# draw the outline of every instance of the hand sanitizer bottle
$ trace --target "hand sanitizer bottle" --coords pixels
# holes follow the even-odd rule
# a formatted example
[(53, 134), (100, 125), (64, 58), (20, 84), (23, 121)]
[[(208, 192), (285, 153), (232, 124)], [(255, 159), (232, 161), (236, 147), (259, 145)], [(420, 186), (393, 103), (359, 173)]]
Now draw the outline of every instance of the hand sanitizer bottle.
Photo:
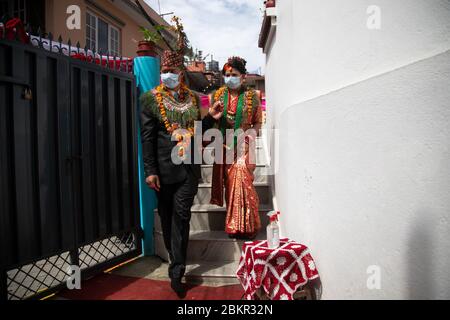
[(268, 224), (267, 229), (267, 235), (268, 247), (271, 249), (275, 249), (279, 247), (280, 245), (280, 239), (279, 230), (278, 217), (280, 213), (279, 211), (272, 211), (268, 213), (270, 220), (269, 226)]

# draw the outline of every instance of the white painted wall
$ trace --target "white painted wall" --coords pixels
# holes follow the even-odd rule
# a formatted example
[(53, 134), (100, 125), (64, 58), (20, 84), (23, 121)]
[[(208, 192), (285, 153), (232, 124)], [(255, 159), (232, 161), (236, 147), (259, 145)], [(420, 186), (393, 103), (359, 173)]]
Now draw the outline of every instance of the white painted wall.
[[(266, 79), (270, 124), (281, 131), (279, 153), (274, 156), (280, 170), (275, 177), (275, 192), (281, 213), (283, 234), (310, 246), (321, 273), (324, 299), (373, 299), (450, 298), (450, 101), (450, 0), (377, 0), (382, 19), (381, 30), (368, 30), (366, 8), (374, 2), (362, 0), (278, 0), (278, 23), (276, 36), (267, 55)], [(381, 267), (381, 290), (368, 290), (366, 270), (371, 264)]]

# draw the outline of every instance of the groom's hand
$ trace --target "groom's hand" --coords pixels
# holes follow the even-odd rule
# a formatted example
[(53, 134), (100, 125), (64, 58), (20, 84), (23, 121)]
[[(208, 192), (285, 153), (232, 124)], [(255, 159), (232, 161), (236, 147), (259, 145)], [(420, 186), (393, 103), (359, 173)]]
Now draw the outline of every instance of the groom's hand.
[(146, 184), (152, 189), (158, 192), (160, 191), (160, 181), (158, 176), (157, 175), (154, 175), (147, 177), (146, 182)]
[(209, 110), (209, 114), (216, 120), (218, 120), (223, 116), (224, 106), (223, 102), (219, 101), (218, 101), (214, 103), (214, 104)]

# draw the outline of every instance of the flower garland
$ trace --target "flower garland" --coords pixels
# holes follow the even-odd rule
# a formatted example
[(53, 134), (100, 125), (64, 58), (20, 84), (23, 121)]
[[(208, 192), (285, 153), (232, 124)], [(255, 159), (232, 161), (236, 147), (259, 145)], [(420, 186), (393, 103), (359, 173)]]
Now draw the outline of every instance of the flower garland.
[(253, 107), (253, 99), (255, 91), (251, 90), (247, 92), (247, 100), (248, 114), (248, 118), (249, 122), (251, 122)]
[[(162, 120), (168, 133), (175, 134), (175, 137), (178, 142), (179, 149), (178, 150), (178, 154), (180, 158), (185, 159), (186, 155), (185, 151), (189, 146), (191, 137), (194, 136), (194, 127), (191, 126), (187, 127), (188, 133), (180, 134), (174, 132), (179, 128), (179, 124), (175, 123), (171, 124), (167, 116), (167, 112), (164, 103), (163, 95), (173, 98), (169, 91), (162, 84), (156, 88), (156, 92), (155, 96), (157, 101), (161, 117)], [(195, 96), (183, 83), (180, 88), (180, 99), (184, 100), (186, 93), (191, 97), (192, 105), (197, 105), (197, 101)]]
[[(246, 92), (246, 103), (247, 107), (248, 121), (251, 122), (252, 113), (253, 109), (253, 101), (255, 93), (253, 90), (250, 90)], [(226, 90), (228, 90), (226, 86), (219, 88), (216, 92), (214, 96), (214, 101), (218, 101), (221, 97), (222, 98), (225, 93)]]
[[(171, 124), (169, 121), (163, 99), (163, 94), (172, 97), (170, 93), (162, 84), (156, 88), (156, 94), (155, 96), (158, 103), (161, 118), (168, 132), (172, 133), (179, 128), (179, 124)], [(180, 99), (183, 99), (187, 92), (192, 99), (192, 103), (196, 105), (197, 103), (195, 95), (183, 84), (180, 89)], [(194, 134), (194, 127), (188, 127), (187, 130)]]
[(224, 94), (226, 89), (227, 89), (226, 87), (222, 87), (218, 89), (215, 94), (214, 99), (215, 102), (219, 100), (223, 95)]

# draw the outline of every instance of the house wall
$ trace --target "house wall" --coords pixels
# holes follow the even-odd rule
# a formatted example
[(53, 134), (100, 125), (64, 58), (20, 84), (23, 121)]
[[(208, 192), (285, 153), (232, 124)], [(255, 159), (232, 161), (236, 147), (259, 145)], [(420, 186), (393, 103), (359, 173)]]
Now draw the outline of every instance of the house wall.
[[(46, 28), (47, 32), (51, 32), (55, 38), (61, 36), (64, 41), (70, 39), (74, 45), (79, 42), (84, 49), (85, 43), (86, 33), (85, 29), (86, 23), (85, 11), (86, 9), (85, 0), (46, 0)], [(70, 5), (75, 5), (79, 6), (82, 12), (81, 15), (81, 30), (69, 30), (66, 25), (66, 21), (69, 15), (66, 13), (67, 9)]]
[[(123, 56), (130, 57), (136, 57), (137, 43), (141, 40), (142, 36), (139, 30), (139, 25), (131, 18), (112, 4), (110, 0), (96, 0), (95, 2), (102, 8), (106, 10), (113, 16), (124, 22), (125, 26), (121, 27), (117, 22), (101, 13), (94, 7), (90, 5), (84, 0), (47, 0), (47, 30), (57, 36), (61, 35), (64, 40), (71, 39), (73, 44), (79, 42), (84, 49), (86, 42), (86, 10), (91, 11), (112, 25), (121, 30), (121, 52)], [(69, 16), (66, 12), (69, 5), (78, 5), (81, 10), (81, 30), (69, 30), (66, 26), (66, 20)]]
[[(266, 72), (266, 91), (269, 108), (268, 126), (279, 130), (280, 138), (273, 146), (273, 159), (279, 170), (275, 177), (276, 204), (282, 213), (281, 221), (283, 234), (310, 247), (321, 274), (324, 299), (381, 299), (450, 298), (450, 277), (447, 271), (450, 266), (450, 165), (450, 89), (450, 3), (445, 0), (378, 0), (377, 4), (381, 10), (381, 30), (369, 30), (366, 25), (368, 17), (367, 8), (374, 3), (364, 0), (350, 0), (343, 2), (320, 0), (279, 0), (277, 4), (278, 15), (276, 36), (268, 48)], [(367, 285), (370, 270), (380, 270), (380, 288), (371, 290)]]

